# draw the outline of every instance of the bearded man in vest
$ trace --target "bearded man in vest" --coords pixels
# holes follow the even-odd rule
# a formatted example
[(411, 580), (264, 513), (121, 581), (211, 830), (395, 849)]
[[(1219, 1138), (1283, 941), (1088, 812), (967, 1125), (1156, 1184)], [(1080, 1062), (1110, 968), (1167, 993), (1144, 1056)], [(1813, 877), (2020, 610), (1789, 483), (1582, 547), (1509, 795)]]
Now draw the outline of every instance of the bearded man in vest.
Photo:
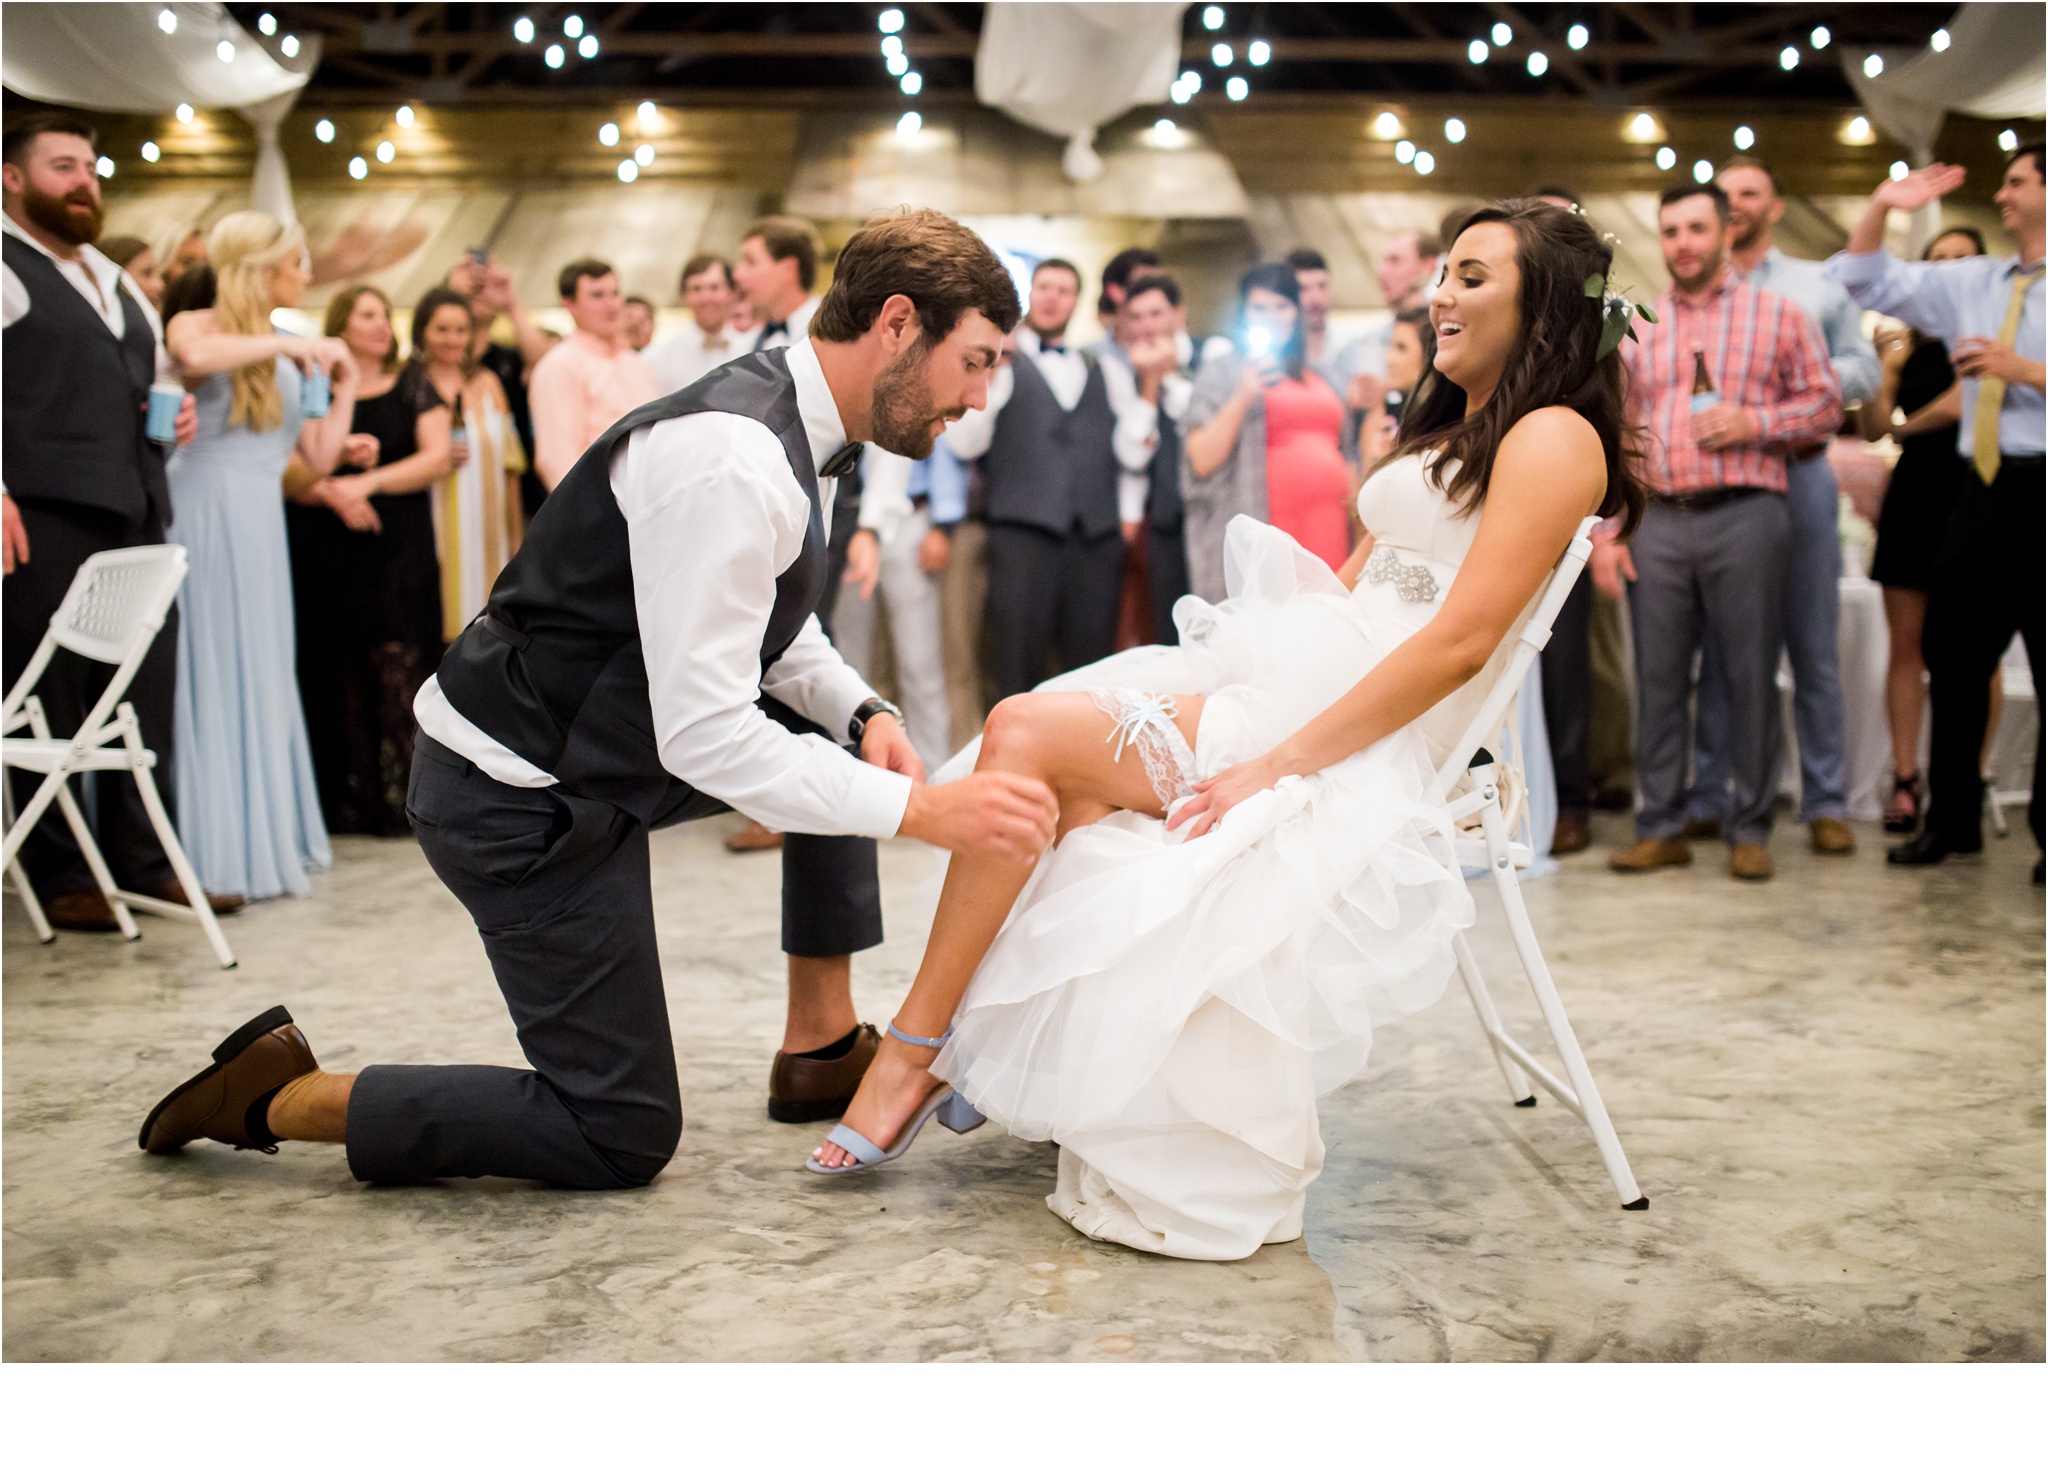
[(740, 358), (622, 418), (562, 477), (479, 616), (452, 645), (415, 705), (420, 727), (407, 808), (429, 863), (474, 916), (531, 1067), (374, 1066), (354, 1075), (323, 1072), (283, 1007), (261, 1014), (215, 1049), (213, 1065), (172, 1092), (143, 1123), (142, 1148), (164, 1154), (200, 1137), (261, 1149), (288, 1139), (341, 1142), (357, 1179), (387, 1183), (494, 1174), (599, 1190), (648, 1184), (674, 1154), (683, 1121), (653, 918), (648, 841), (652, 829), (732, 808), (790, 833), (784, 852), (784, 946), (790, 954), (789, 1024), (771, 1083), (771, 1114), (795, 1122), (842, 1113), (879, 1042), (854, 1016), (848, 954), (881, 941), (874, 839), (906, 834), (948, 849), (1029, 859), (1052, 841), (1058, 805), (1042, 782), (992, 773), (932, 788), (896, 714), (832, 651), (813, 615), (826, 589), (832, 480), (851, 472), (861, 441), (923, 459), (949, 421), (983, 404), (1003, 336), (1019, 319), (1015, 291), (998, 258), (975, 234), (937, 212), (919, 210), (872, 223), (848, 241), (807, 340)]

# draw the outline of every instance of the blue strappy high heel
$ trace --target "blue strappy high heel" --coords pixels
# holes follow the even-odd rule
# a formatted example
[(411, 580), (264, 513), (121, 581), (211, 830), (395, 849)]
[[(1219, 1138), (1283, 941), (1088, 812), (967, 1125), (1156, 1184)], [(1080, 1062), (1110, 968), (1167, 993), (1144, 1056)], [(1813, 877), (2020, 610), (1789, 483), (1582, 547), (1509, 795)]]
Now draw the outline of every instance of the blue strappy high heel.
[[(936, 1117), (941, 1125), (957, 1133), (969, 1133), (986, 1121), (965, 1097), (943, 1083), (927, 1097), (905, 1123), (892, 1146), (886, 1151), (843, 1123), (835, 1126), (826, 1139), (854, 1157), (855, 1164), (836, 1167), (823, 1166), (814, 1156), (806, 1159), (806, 1168), (821, 1175), (840, 1176), (861, 1173), (900, 1158), (912, 1144), (927, 1120)], [(887, 1034), (904, 1043), (932, 1049), (942, 1048), (951, 1035), (951, 1029), (939, 1038), (923, 1038), (904, 1033), (892, 1023), (887, 1024)]]

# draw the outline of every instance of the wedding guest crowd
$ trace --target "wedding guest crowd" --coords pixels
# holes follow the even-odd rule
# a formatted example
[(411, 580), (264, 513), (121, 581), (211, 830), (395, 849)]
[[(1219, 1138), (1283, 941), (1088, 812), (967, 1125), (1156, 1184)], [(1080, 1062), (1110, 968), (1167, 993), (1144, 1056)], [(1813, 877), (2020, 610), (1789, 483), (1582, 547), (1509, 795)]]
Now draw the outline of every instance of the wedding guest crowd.
[[(96, 549), (173, 539), (190, 557), (181, 602), (130, 689), (182, 836), (218, 909), (308, 888), (336, 833), (403, 835), (415, 693), (483, 603), (551, 488), (618, 417), (749, 352), (793, 345), (808, 334), (826, 251), (807, 220), (771, 215), (747, 227), (732, 258), (694, 253), (675, 277), (680, 330), (595, 256), (562, 266), (556, 292), (574, 329), (560, 337), (528, 316), (506, 268), (476, 248), (412, 306), (406, 351), (388, 297), (362, 282), (333, 293), (317, 340), (272, 329), (270, 311), (299, 304), (313, 276), (303, 233), (253, 211), (198, 229), (103, 240), (92, 131), (43, 112), (9, 126), (5, 143), (6, 344), (50, 365), (6, 376), (7, 677), (19, 675), (79, 563)], [(1875, 564), (1892, 640), (1885, 695), (1895, 762), (1885, 818), (1895, 863), (1923, 864), (1975, 850), (1996, 661), (2016, 631), (2040, 680), (2042, 186), (2038, 145), (2013, 157), (1997, 198), (2016, 256), (1990, 258), (1973, 230), (1949, 229), (1911, 265), (1881, 251), (1883, 216), (1954, 188), (1960, 170), (1927, 169), (1879, 189), (1844, 253), (1825, 265), (1788, 258), (1774, 238), (1786, 207), (1770, 162), (1746, 153), (1661, 197), (1657, 225), (1670, 284), (1623, 350), (1655, 498), (1632, 542), (1603, 541), (1543, 648), (1540, 683), (1558, 805), (1552, 853), (1585, 850), (1620, 763), (1636, 804), (1635, 840), (1608, 861), (1625, 874), (1690, 863), (1695, 840), (1721, 838), (1737, 878), (1766, 880), (1785, 738), (1775, 680), (1781, 648), (1790, 656), (1802, 823), (1817, 854), (1854, 852), (1837, 638), (1838, 486), (1826, 449), (1850, 408), (1863, 436), (1901, 444), (1880, 511)], [(1308, 247), (1244, 271), (1226, 333), (1192, 337), (1181, 283), (1154, 249), (1123, 249), (1092, 282), (1063, 258), (1030, 262), (1024, 321), (1007, 341), (984, 408), (964, 415), (922, 463), (870, 448), (830, 495), (831, 584), (818, 618), (852, 664), (901, 698), (909, 737), (932, 768), (972, 736), (992, 702), (1129, 645), (1177, 640), (1176, 603), (1224, 597), (1224, 532), (1238, 513), (1271, 522), (1332, 567), (1357, 545), (1356, 493), (1433, 377), (1429, 295), (1460, 213), (1439, 230), (1394, 230), (1369, 262), (1388, 312), (1369, 330), (1338, 328), (1329, 259)], [(61, 819), (44, 818), (22, 858), (56, 925), (111, 930), (115, 921)], [(105, 851), (122, 885), (182, 900), (129, 783), (93, 801)], [(105, 671), (62, 656), (38, 690), (59, 736), (85, 714)], [(143, 436), (140, 407), (159, 378), (191, 388), (174, 453)], [(1613, 665), (1619, 613), (1632, 626), (1634, 718)], [(1925, 779), (1917, 768), (1923, 669), (1931, 680), (1935, 750)], [(756, 825), (727, 841), (735, 851), (779, 847), (783, 836)], [(1100, 339), (1073, 340), (1077, 310), (1093, 294)], [(1583, 212), (1571, 188), (1544, 183), (1531, 196)], [(1865, 338), (1862, 307), (1906, 323)]]

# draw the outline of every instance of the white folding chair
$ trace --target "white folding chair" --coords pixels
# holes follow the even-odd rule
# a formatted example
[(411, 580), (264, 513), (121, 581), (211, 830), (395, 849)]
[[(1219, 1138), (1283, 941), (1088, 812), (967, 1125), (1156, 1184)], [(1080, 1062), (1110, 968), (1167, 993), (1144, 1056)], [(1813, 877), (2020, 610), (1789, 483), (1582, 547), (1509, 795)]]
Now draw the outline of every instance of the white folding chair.
[[(2035, 693), (2022, 639), (2015, 635), (1998, 667), (2003, 693), (2003, 710), (1997, 723), (1992, 724), (1987, 740), (1992, 752), (1982, 776), (1985, 803), (1996, 837), (2005, 838), (2011, 832), (2005, 809), (2024, 806), (2031, 804), (2031, 787), (2007, 786), (2000, 782), (2008, 723), (2031, 741), (2034, 724), (2040, 710), (2033, 707)], [(2014, 760), (2020, 773), (2031, 774), (2031, 752), (2029, 748)]]
[(1444, 799), (1453, 824), (1464, 826), (1477, 815), (1479, 838), (1459, 837), (1455, 853), (1461, 868), (1487, 867), (1499, 892), (1513, 943), (1568, 1078), (1562, 1080), (1505, 1031), (1469, 942), (1462, 933), (1453, 939), (1457, 966), (1516, 1106), (1531, 1107), (1536, 1103), (1531, 1078), (1587, 1125), (1625, 1210), (1647, 1210), (1648, 1200), (1637, 1185), (1550, 974), (1519, 887), (1518, 872), (1535, 861), (1526, 797), (1521, 797), (1513, 826), (1503, 806), (1508, 792), (1501, 777), (1502, 766), (1511, 767), (1525, 790), (1514, 710), (1530, 666), (1550, 638), (1552, 624), (1591, 555), (1591, 531), (1600, 520), (1587, 517), (1561, 559), (1519, 636), (1506, 668), (1434, 779), (1429, 796)]
[[(122, 698), (161, 627), (187, 571), (183, 546), (154, 545), (96, 553), (83, 562), (30, 663), (4, 699), (4, 719), (0, 719), (0, 777), (9, 768), (44, 774), (43, 782), (16, 818), (8, 807), (3, 862), (42, 942), (55, 936), (18, 862), (19, 846), (54, 801), (58, 806), (125, 938), (139, 939), (132, 909), (199, 922), (224, 969), (236, 962), (163, 805), (151, 774), (157, 756), (143, 744), (134, 707)], [(179, 904), (119, 889), (68, 785), (72, 775), (92, 771), (124, 772), (134, 776), (150, 820), (190, 904)], [(104, 692), (71, 739), (53, 738), (34, 688), (60, 647), (115, 668)], [(14, 736), (25, 727), (33, 736)]]

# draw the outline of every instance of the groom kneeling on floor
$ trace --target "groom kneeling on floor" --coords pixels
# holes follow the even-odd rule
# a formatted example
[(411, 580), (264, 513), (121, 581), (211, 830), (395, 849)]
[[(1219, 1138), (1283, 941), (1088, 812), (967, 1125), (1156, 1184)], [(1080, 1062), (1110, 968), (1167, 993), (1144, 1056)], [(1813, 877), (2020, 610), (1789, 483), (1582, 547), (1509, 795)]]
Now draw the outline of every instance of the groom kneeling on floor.
[(408, 811), (429, 863), (474, 917), (531, 1068), (375, 1065), (356, 1075), (323, 1072), (284, 1007), (271, 1008), (222, 1042), (209, 1067), (171, 1092), (145, 1120), (138, 1143), (159, 1155), (203, 1137), (251, 1149), (289, 1139), (342, 1142), (355, 1177), (384, 1183), (496, 1174), (601, 1190), (647, 1184), (673, 1157), (683, 1122), (651, 902), (649, 831), (732, 808), (786, 832), (782, 925), (790, 969), (789, 1022), (771, 1081), (770, 1115), (796, 1122), (841, 1114), (878, 1046), (851, 1006), (849, 953), (881, 941), (875, 839), (903, 833), (945, 848), (1030, 858), (1052, 841), (1058, 805), (1042, 782), (997, 771), (930, 788), (893, 707), (877, 698), (822, 637), (813, 614), (824, 591), (833, 479), (852, 471), (862, 441), (921, 460), (950, 421), (978, 407), (1019, 304), (1004, 265), (976, 235), (942, 214), (917, 210), (869, 224), (846, 244), (806, 342), (741, 358), (619, 420), (562, 478), (476, 619), (421, 691)]

